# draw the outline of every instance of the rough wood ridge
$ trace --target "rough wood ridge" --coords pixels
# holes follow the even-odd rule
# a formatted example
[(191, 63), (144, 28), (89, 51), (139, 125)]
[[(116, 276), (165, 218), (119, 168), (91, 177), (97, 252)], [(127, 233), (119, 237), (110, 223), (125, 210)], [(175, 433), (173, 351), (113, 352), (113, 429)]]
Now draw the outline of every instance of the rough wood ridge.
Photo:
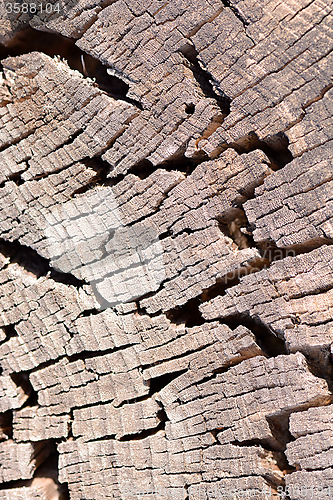
[(60, 13), (6, 13), (5, 0), (0, 1), (0, 368), (0, 500), (140, 500), (329, 499), (333, 497), (333, 263), (333, 53), (332, 4), (327, 0), (255, 0), (124, 0), (61, 2)]

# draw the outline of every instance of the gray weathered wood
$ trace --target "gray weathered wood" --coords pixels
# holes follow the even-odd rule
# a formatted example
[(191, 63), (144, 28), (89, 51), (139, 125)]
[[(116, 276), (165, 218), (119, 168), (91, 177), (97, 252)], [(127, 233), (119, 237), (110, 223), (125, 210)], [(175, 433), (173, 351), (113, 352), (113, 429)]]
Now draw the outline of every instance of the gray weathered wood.
[(287, 346), (292, 352), (299, 351), (303, 352), (327, 363), (330, 352), (329, 348), (333, 341), (332, 332), (332, 287), (333, 283), (332, 262), (332, 247), (325, 245), (311, 252), (293, 257), (289, 257), (273, 263), (269, 269), (262, 270), (257, 273), (243, 277), (239, 284), (226, 290), (225, 295), (217, 297), (199, 306), (206, 320), (241, 315), (258, 320), (267, 326), (275, 335), (283, 338), (286, 342)]
[[(333, 269), (332, 130), (332, 9), (329, 0), (287, 2), (274, 0), (126, 0), (61, 2), (61, 13), (5, 13), (5, 0), (0, 3), (0, 146), (0, 500), (139, 500), (203, 500), (331, 498), (333, 489), (332, 436)], [(39, 41), (38, 50), (29, 51)]]
[(333, 481), (332, 444), (332, 419), (333, 405), (320, 408), (312, 408), (305, 412), (298, 414), (291, 415), (290, 420), (290, 432), (297, 439), (288, 444), (286, 454), (289, 463), (298, 469), (287, 477), (287, 485), (290, 491), (289, 495), (291, 499), (297, 499), (300, 493), (304, 498), (310, 498), (315, 495), (319, 498), (330, 498), (332, 495)]

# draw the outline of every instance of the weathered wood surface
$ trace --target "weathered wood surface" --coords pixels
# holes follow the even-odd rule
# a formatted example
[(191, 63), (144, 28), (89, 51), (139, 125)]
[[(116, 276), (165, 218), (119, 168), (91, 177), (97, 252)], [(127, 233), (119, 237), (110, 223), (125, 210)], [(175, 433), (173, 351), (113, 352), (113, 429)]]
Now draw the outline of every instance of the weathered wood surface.
[(63, 1), (58, 14), (7, 14), (4, 0), (0, 4), (0, 51), (2, 71), (0, 93), (0, 499), (13, 500), (139, 500), (291, 499), (333, 498), (332, 425), (333, 281), (333, 108), (332, 5), (328, 0), (286, 2), (241, 0), (157, 0)]
[(333, 482), (332, 441), (332, 412), (333, 408), (330, 404), (328, 407), (312, 408), (305, 412), (290, 417), (290, 431), (295, 440), (287, 445), (286, 455), (290, 464), (296, 467), (297, 471), (292, 473), (287, 479), (287, 485), (290, 491), (290, 495), (291, 499), (298, 498), (299, 492), (303, 490), (303, 498), (311, 498), (312, 491), (317, 491), (321, 498), (330, 498), (330, 492), (329, 487), (332, 487)]
[(308, 253), (286, 258), (271, 264), (270, 268), (261, 270), (257, 273), (244, 277), (239, 284), (226, 290), (225, 295), (217, 297), (201, 305), (200, 309), (205, 319), (210, 320), (235, 316), (244, 315), (259, 320), (276, 335), (283, 338), (291, 352), (300, 351), (322, 361), (325, 356), (330, 358), (330, 347), (333, 341), (332, 318), (332, 300), (333, 275), (332, 260), (333, 254), (331, 246), (325, 245)]
[(0, 496), (1, 500), (55, 500), (59, 499), (59, 492), (57, 488), (56, 482), (50, 478), (44, 477), (39, 478), (37, 477), (31, 481), (31, 485), (16, 488), (4, 489), (0, 491)]

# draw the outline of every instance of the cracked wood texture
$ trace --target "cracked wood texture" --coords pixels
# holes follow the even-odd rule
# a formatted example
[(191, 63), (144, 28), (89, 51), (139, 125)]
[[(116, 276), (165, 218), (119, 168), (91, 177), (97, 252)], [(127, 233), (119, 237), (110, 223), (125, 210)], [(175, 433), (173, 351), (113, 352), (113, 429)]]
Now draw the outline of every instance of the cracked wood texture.
[(0, 2), (0, 500), (149, 500), (328, 499), (333, 497), (332, 423), (333, 287), (333, 55), (332, 4), (327, 0), (224, 0), (81, 0), (60, 2), (60, 12), (12, 13)]

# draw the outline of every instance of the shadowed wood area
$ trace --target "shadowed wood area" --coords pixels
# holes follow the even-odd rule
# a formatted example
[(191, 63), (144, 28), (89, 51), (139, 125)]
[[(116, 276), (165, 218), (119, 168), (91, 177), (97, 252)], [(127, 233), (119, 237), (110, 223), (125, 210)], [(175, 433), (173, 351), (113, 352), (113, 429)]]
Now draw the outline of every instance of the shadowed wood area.
[(333, 53), (332, 4), (327, 0), (172, 0), (38, 0), (35, 4), (0, 1), (0, 500), (239, 500), (304, 500), (333, 498), (333, 100)]

